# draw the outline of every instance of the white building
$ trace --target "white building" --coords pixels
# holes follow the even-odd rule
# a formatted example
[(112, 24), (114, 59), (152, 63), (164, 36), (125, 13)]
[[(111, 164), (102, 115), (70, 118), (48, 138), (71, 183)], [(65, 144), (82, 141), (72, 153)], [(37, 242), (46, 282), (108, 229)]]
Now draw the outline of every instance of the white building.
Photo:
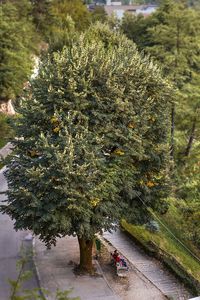
[(123, 4), (122, 3), (121, 1), (115, 1), (107, 0), (106, 2), (106, 6), (107, 5), (117, 6), (115, 5), (119, 6)]
[(121, 1), (115, 1), (107, 0), (106, 5), (104, 6), (106, 13), (110, 16), (114, 14), (120, 19), (122, 18), (125, 12), (131, 13), (134, 14), (141, 14), (145, 16), (147, 16), (156, 11), (156, 10), (158, 6), (156, 5), (122, 5)]

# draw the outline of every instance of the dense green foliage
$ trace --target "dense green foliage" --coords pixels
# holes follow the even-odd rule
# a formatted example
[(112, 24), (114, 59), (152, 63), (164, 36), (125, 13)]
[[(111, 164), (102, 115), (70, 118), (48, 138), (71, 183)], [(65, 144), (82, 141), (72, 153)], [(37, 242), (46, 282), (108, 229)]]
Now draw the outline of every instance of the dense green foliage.
[[(101, 228), (107, 228), (123, 214), (131, 222), (146, 222), (149, 217), (145, 209), (138, 200), (137, 195), (141, 195), (147, 205), (163, 213), (168, 209), (163, 201), (170, 181), (173, 188), (173, 196), (179, 200), (175, 203), (184, 222), (184, 237), (200, 247), (200, 227), (199, 218), (200, 196), (200, 87), (200, 13), (197, 9), (199, 1), (183, 1), (161, 0), (159, 9), (152, 15), (147, 18), (126, 14), (121, 23), (120, 29), (131, 40), (135, 42), (139, 50), (151, 56), (162, 69), (164, 74), (176, 89), (176, 96), (160, 77), (160, 72), (147, 57), (141, 57), (132, 43), (116, 32), (121, 22), (114, 17), (107, 18), (103, 7), (96, 7), (93, 12), (89, 12), (81, 0), (5, 0), (1, 2), (0, 44), (1, 58), (0, 91), (0, 102), (19, 96), (33, 69), (33, 56), (41, 39), (47, 43), (50, 55), (42, 61), (39, 78), (32, 84), (30, 94), (22, 104), (22, 118), (17, 130), (17, 135), (27, 139), (16, 142), (19, 157), (15, 157), (18, 168), (12, 170), (8, 175), (11, 180), (16, 176), (10, 191), (11, 204), (7, 211), (17, 219), (16, 228), (31, 228), (48, 243), (54, 242), (57, 236), (76, 233), (79, 237), (90, 238)], [(7, 122), (0, 114), (1, 146), (5, 143), (10, 132)], [(170, 171), (166, 170), (168, 146), (167, 140), (171, 129), (171, 158)], [(107, 22), (114, 32), (98, 25), (83, 34), (95, 21)], [(21, 201), (25, 203), (24, 213), (21, 212)], [(53, 54), (58, 49), (61, 53)], [(173, 106), (170, 112), (169, 103)], [(168, 121), (171, 116), (171, 125)]]
[(48, 29), (48, 22), (47, 22), (49, 7), (50, 9), (51, 0), (30, 0), (32, 5), (32, 10), (31, 12), (33, 17), (33, 21), (35, 25), (37, 32), (43, 36)]
[(177, 93), (173, 103), (172, 120), (172, 134), (174, 167), (173, 180), (175, 195), (177, 198), (186, 200), (183, 209), (188, 229), (186, 235), (197, 244), (199, 245), (199, 237), (200, 224), (198, 221), (198, 209), (200, 201), (200, 184), (199, 169), (200, 147), (199, 141), (200, 133), (200, 97), (199, 99), (200, 91), (199, 87), (200, 79), (200, 54), (199, 50), (200, 34), (200, 11), (189, 8), (183, 1), (178, 1), (164, 0), (156, 13), (146, 19), (141, 16), (137, 17), (126, 15), (121, 26), (123, 32), (131, 39), (135, 41), (139, 48), (149, 54), (159, 63), (162, 68), (164, 73), (171, 81), (177, 89)]
[(38, 55), (40, 49), (47, 49), (47, 44), (44, 48), (42, 41), (47, 42), (52, 51), (61, 50), (63, 46), (73, 42), (73, 38), (76, 34), (76, 31), (83, 31), (89, 26), (91, 22), (102, 21), (106, 20), (105, 11), (101, 8), (97, 8), (93, 13), (89, 13), (86, 6), (79, 0), (52, 0), (23, 0), (17, 1), (9, 0), (1, 1), (0, 44), (0, 50), (1, 54), (0, 59), (0, 102), (5, 102), (9, 99), (14, 99), (21, 95), (24, 85), (28, 81), (33, 70), (34, 62), (34, 54)]
[(14, 98), (20, 94), (24, 84), (28, 79), (32, 71), (33, 65), (33, 54), (35, 50), (36, 42), (36, 38), (35, 34), (34, 29), (30, 15), (31, 6), (28, 0), (23, 0), (13, 3), (9, 1), (5, 3), (1, 4), (0, 10), (1, 8), (0, 37), (0, 50), (1, 54), (0, 59), (0, 101), (6, 101), (11, 98)]
[(13, 132), (9, 123), (10, 123), (10, 118), (1, 113), (0, 114), (0, 134), (1, 132), (0, 139), (0, 148), (4, 146), (9, 139), (10, 138), (13, 136)]
[(110, 31), (107, 27), (98, 24), (74, 41), (73, 45), (64, 48), (62, 52), (50, 54), (42, 62), (38, 77), (33, 81), (30, 94), (22, 103), (21, 112), (22, 116), (16, 129), (15, 153), (7, 172), (9, 186), (8, 197), (8, 206), (1, 208), (15, 219), (15, 229), (30, 229), (49, 245), (55, 244), (57, 237), (75, 234), (85, 241), (93, 240), (94, 234), (104, 229), (109, 230), (122, 214), (133, 220), (141, 222), (148, 218), (148, 211), (138, 203), (137, 193), (143, 196), (147, 205), (158, 210), (163, 210), (162, 200), (166, 191), (166, 169), (168, 148), (167, 144), (168, 126), (168, 99), (171, 89), (161, 76), (159, 70), (148, 58), (140, 56), (133, 43), (117, 32)]
[(68, 14), (69, 15), (70, 15), (74, 22), (77, 30), (82, 31), (88, 27), (89, 25), (89, 20), (90, 16), (86, 6), (83, 4), (81, 0), (55, 0), (50, 3), (48, 14), (49, 14), (48, 19), (50, 26), (57, 26), (58, 28), (63, 25)]
[(105, 23), (106, 22), (108, 18), (104, 8), (103, 6), (96, 6), (92, 12), (91, 13), (91, 21), (92, 23), (99, 22)]

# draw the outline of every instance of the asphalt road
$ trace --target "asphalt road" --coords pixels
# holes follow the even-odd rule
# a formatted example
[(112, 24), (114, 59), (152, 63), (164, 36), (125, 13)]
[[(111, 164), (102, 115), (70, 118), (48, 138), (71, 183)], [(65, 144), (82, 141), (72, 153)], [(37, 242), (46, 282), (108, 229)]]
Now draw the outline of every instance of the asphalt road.
[[(10, 299), (10, 286), (7, 279), (15, 280), (19, 273), (19, 269), (17, 269), (16, 264), (22, 256), (22, 252), (30, 253), (32, 246), (31, 241), (27, 239), (29, 233), (24, 231), (20, 231), (16, 232), (13, 228), (13, 222), (8, 215), (2, 215), (0, 212), (0, 299), (5, 300)], [(34, 269), (34, 265), (31, 258), (29, 258), (25, 267), (25, 269), (31, 270), (33, 274), (30, 280), (27, 281), (24, 285), (24, 287), (29, 289), (38, 287), (37, 277)], [(3, 174), (4, 169), (0, 169), (0, 192), (3, 192), (7, 190), (7, 183), (5, 178)], [(2, 200), (5, 200), (5, 195), (0, 194), (0, 204), (2, 204)]]

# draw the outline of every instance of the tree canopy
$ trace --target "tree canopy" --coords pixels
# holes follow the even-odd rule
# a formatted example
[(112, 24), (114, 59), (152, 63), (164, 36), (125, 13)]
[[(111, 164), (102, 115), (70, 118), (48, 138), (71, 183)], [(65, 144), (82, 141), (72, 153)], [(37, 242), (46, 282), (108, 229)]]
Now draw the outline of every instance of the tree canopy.
[(142, 196), (147, 206), (159, 210), (163, 209), (163, 199), (167, 186), (165, 173), (168, 160), (168, 146), (167, 142), (168, 130), (168, 107), (171, 88), (162, 78), (159, 69), (146, 57), (141, 57), (134, 44), (119, 33), (110, 31), (108, 27), (97, 24), (75, 40), (73, 44), (64, 48), (61, 52), (48, 54), (41, 64), (38, 77), (31, 83), (31, 90), (22, 102), (21, 115), (16, 131), (15, 152), (6, 172), (9, 187), (8, 196), (8, 205), (1, 209), (15, 219), (15, 229), (30, 229), (49, 245), (56, 243), (56, 238), (67, 235), (77, 235), (80, 246), (80, 267), (87, 270), (92, 269), (91, 250), (94, 234), (102, 230), (110, 230), (123, 215), (137, 222), (143, 222), (149, 218), (147, 210), (138, 199), (138, 195)]

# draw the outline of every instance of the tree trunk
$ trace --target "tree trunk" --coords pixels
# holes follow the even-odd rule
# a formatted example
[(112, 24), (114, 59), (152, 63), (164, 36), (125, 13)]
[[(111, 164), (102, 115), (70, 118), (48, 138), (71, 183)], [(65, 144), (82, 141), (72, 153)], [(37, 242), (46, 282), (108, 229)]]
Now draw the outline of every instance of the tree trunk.
[(84, 272), (91, 273), (93, 273), (94, 269), (93, 270), (92, 259), (92, 254), (93, 244), (93, 240), (87, 240), (83, 238), (78, 237), (79, 246), (80, 252), (80, 260), (79, 269)]
[(171, 112), (171, 141), (170, 150), (170, 154), (172, 161), (174, 158), (174, 139), (175, 123), (175, 105), (173, 102)]
[(193, 141), (195, 136), (196, 120), (196, 118), (193, 122), (190, 136), (188, 142), (184, 155), (186, 157), (188, 157), (190, 153), (192, 146)]

